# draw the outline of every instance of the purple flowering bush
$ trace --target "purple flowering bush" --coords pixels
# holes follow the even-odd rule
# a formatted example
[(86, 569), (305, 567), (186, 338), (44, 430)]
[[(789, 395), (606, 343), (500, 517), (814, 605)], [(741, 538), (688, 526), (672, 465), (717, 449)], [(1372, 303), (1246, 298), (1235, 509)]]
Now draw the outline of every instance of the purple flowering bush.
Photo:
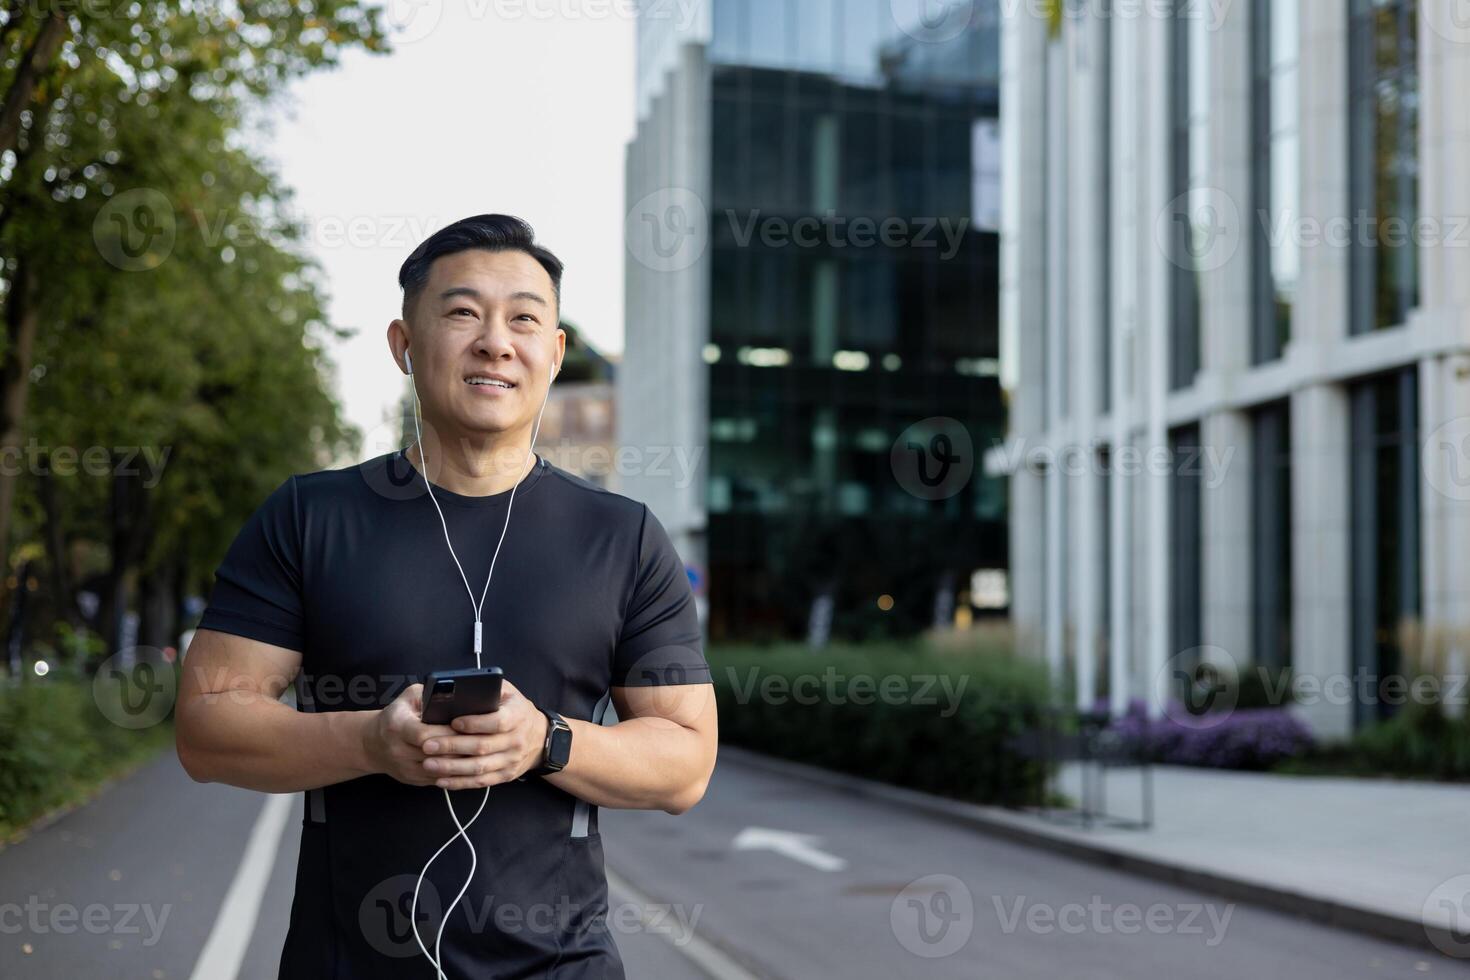
[[(1155, 762), (1217, 768), (1255, 770), (1267, 769), (1281, 760), (1303, 754), (1314, 746), (1309, 728), (1282, 708), (1247, 708), (1213, 714), (1190, 715), (1180, 704), (1172, 704), (1160, 718), (1150, 720), (1142, 699), (1134, 699), (1124, 716), (1112, 720), (1106, 729), (1140, 748), (1145, 756)], [(1107, 705), (1100, 703), (1096, 710), (1106, 713)]]

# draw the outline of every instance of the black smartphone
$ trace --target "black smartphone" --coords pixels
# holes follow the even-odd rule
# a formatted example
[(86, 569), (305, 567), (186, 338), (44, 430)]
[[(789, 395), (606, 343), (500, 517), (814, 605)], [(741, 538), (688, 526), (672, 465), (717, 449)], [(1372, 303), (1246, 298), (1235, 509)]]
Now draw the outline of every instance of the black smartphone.
[(447, 725), (455, 718), (465, 715), (490, 713), (497, 710), (500, 702), (503, 674), (499, 667), (440, 671), (432, 672), (424, 683), (422, 721), (427, 724)]

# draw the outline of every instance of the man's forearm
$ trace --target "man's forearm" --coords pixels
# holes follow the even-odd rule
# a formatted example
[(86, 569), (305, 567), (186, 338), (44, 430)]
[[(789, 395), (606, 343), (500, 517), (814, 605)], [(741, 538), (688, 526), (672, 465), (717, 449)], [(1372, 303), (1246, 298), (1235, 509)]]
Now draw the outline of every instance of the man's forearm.
[(565, 719), (572, 730), (572, 752), (567, 766), (562, 771), (544, 777), (548, 782), (594, 805), (611, 808), (660, 809), (679, 814), (693, 806), (702, 796), (710, 774), (711, 764), (698, 733), (664, 717), (631, 718), (608, 727), (577, 719)]
[(321, 787), (372, 773), (366, 742), (376, 711), (301, 712), (282, 702), (252, 691), (235, 690), (201, 695), (180, 705), (175, 715), (179, 759), (190, 776), (201, 782), (219, 782), (264, 792), (288, 793)]

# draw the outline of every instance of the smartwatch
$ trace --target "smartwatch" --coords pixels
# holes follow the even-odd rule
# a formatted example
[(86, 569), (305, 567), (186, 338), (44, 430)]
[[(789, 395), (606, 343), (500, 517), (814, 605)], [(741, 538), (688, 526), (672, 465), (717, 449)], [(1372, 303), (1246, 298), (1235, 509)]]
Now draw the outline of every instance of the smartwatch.
[(570, 727), (559, 713), (549, 709), (542, 709), (548, 720), (547, 734), (543, 749), (541, 766), (528, 772), (528, 776), (542, 776), (561, 771), (569, 761), (573, 733)]

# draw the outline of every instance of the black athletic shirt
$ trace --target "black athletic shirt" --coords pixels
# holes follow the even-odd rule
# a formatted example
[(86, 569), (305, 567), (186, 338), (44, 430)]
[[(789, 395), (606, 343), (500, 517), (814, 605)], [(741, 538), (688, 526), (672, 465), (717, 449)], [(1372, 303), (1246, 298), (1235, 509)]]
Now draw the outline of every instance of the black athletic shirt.
[[(433, 670), (473, 667), (473, 610), (423, 480), (400, 450), (352, 467), (289, 477), (240, 530), (221, 566), (200, 628), (240, 635), (302, 653), (296, 692), (300, 711), (378, 708)], [(685, 569), (662, 526), (643, 504), (602, 489), (539, 459), (517, 488), (505, 537), (483, 607), (483, 666), (497, 666), (532, 702), (575, 719), (602, 722), (611, 687), (709, 682), (695, 606)], [(472, 883), (445, 926), (441, 955), (448, 978), (622, 978), (625, 974), (609, 929), (606, 882), (596, 809), (536, 776), (492, 787), (482, 814), (468, 829), (479, 857)], [(434, 977), (409, 927), (408, 912), (419, 870), (455, 831), (441, 788), (407, 786), (384, 774), (353, 779), (307, 793), (294, 901), (279, 973), (284, 980)], [(478, 498), (457, 494), (435, 485), (434, 490), (475, 599), (483, 590), (511, 491)], [(432, 864), (419, 900), (419, 931), (431, 953), (442, 910), (458, 893), (470, 871), (470, 850), (458, 839)], [(470, 820), (485, 790), (451, 792), (461, 822)]]

